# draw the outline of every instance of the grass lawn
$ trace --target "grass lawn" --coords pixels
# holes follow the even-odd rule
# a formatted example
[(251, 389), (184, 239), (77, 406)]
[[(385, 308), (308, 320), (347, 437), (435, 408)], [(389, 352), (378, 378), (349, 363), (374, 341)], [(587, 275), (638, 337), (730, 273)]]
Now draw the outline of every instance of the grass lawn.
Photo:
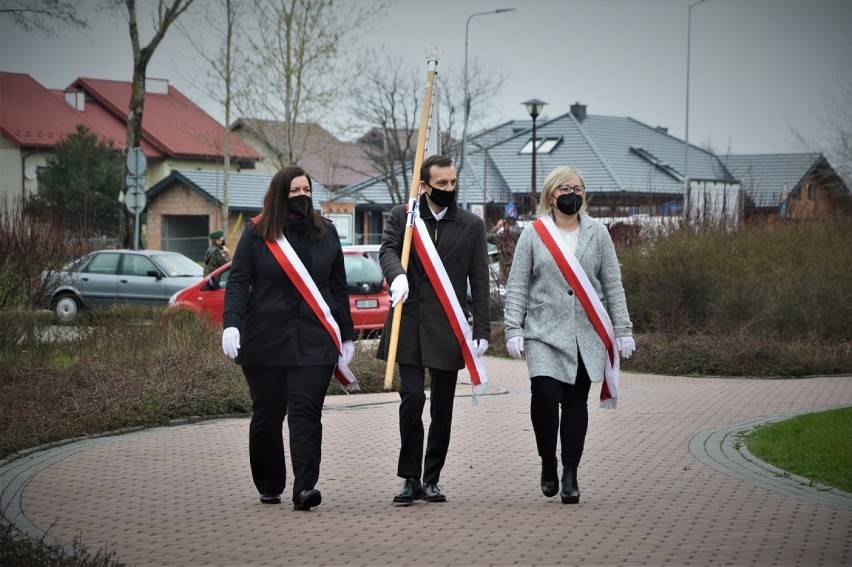
[(759, 458), (784, 470), (848, 492), (852, 492), (852, 444), (849, 439), (852, 434), (852, 406), (828, 411), (803, 415), (759, 428), (748, 435), (745, 441), (749, 451)]

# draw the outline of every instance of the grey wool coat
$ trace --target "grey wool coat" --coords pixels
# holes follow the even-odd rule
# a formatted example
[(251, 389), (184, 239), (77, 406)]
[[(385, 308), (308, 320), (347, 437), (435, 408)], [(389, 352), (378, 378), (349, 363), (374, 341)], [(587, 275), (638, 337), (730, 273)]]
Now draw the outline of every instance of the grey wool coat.
[[(468, 279), (471, 287), (473, 323), (473, 339), (490, 340), (489, 277), (485, 228), (481, 218), (452, 203), (441, 220), (437, 221), (427, 203), (425, 194), (420, 196), (419, 212), (434, 243), (465, 316), (470, 317), (466, 300)], [(399, 363), (445, 370), (456, 370), (464, 368), (460, 347), (450, 327), (448, 319), (418, 258), (412, 241), (407, 277), (409, 284), (409, 295), (403, 305), (396, 361)], [(403, 244), (406, 216), (405, 206), (397, 205), (392, 209), (387, 222), (380, 251), (380, 262), (389, 285), (398, 275), (407, 273), (402, 269), (400, 257)], [(390, 309), (378, 348), (377, 357), (387, 361), (393, 313)]]
[[(523, 335), (525, 354), (530, 376), (548, 376), (573, 385), (577, 374), (579, 352), (592, 382), (601, 382), (604, 377), (606, 351), (585, 310), (533, 226), (529, 224), (524, 229), (517, 244), (508, 281), (505, 309), (505, 339)], [(584, 213), (580, 213), (576, 256), (612, 320), (615, 337), (632, 336), (632, 329), (621, 279), (621, 273), (613, 244), (606, 226)]]

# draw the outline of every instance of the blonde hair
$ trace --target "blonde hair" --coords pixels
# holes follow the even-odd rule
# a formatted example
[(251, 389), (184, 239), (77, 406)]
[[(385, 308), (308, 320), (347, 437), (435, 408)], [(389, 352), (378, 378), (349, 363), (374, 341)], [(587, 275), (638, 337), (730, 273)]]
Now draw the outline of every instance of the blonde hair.
[[(581, 173), (577, 170), (571, 167), (563, 166), (558, 166), (550, 172), (544, 182), (537, 212), (538, 218), (551, 215), (553, 208), (550, 203), (551, 196), (557, 186), (565, 183), (571, 178), (578, 177), (582, 185), (585, 186), (585, 182)], [(583, 200), (581, 211), (585, 212), (587, 207), (586, 192), (584, 191), (582, 196)]]

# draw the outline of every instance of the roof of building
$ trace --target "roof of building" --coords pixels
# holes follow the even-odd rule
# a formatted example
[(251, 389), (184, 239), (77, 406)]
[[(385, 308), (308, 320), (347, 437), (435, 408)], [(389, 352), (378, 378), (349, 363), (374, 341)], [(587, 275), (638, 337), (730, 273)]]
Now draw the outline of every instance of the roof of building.
[[(219, 206), (223, 195), (224, 176), (222, 172), (199, 170), (173, 170), (170, 175), (160, 181), (146, 192), (148, 199), (152, 199), (176, 183), (180, 183), (194, 190), (206, 200)], [(228, 202), (230, 211), (243, 212), (256, 212), (262, 209), (263, 199), (269, 187), (273, 175), (254, 173), (229, 173)], [(332, 195), (324, 185), (312, 177), (312, 199), (315, 206), (325, 201), (331, 200)]]
[[(579, 116), (569, 112), (536, 124), (536, 139), (548, 148), (538, 150), (536, 157), (536, 186), (540, 189), (548, 173), (558, 166), (569, 165), (582, 172), (589, 193), (653, 193), (678, 195), (683, 193), (686, 145), (663, 129), (649, 126), (633, 118), (587, 115), (583, 106)], [(507, 202), (512, 200), (512, 194), (529, 193), (532, 170), (531, 154), (525, 150), (531, 141), (532, 121), (509, 121), (468, 138), (468, 162), (459, 179), (460, 197), (469, 202)], [(689, 178), (693, 179), (727, 181), (736, 181), (716, 155), (693, 145), (688, 145)], [(376, 177), (347, 188), (346, 193), (358, 192), (362, 201), (386, 204), (391, 202), (383, 177)]]
[(52, 148), (64, 137), (75, 131), (78, 124), (83, 124), (102, 137), (106, 134), (98, 128), (63, 100), (61, 96), (57, 96), (26, 74), (0, 72), (0, 133), (19, 147), (42, 148)]
[[(376, 175), (378, 168), (369, 157), (365, 144), (342, 142), (317, 123), (297, 123), (293, 133), (294, 138), (293, 146), (300, 149), (295, 156), (295, 161), (313, 177), (330, 187), (344, 187)], [(287, 147), (283, 123), (279, 121), (259, 119), (240, 119), (232, 124), (231, 130), (238, 134), (246, 132), (245, 141), (263, 154), (272, 154)], [(268, 144), (273, 147), (261, 147)]]
[[(168, 157), (222, 159), (224, 155), (224, 140), (225, 128), (177, 89), (166, 82), (154, 80), (162, 86), (159, 92), (145, 91), (145, 111), (143, 115), (143, 137)], [(84, 78), (78, 78), (68, 89), (82, 90), (107, 110), (123, 124), (129, 107), (132, 86), (130, 82)], [(231, 155), (233, 159), (259, 159), (259, 154), (237, 137), (231, 136)]]
[[(101, 138), (112, 142), (117, 149), (123, 147), (126, 139), (126, 123), (131, 87), (129, 82), (79, 78), (64, 90), (47, 89), (27, 74), (0, 72), (0, 132), (18, 146), (45, 149), (51, 149), (63, 138), (75, 132), (77, 125), (83, 124)], [(224, 156), (223, 145), (225, 128), (176, 89), (161, 80), (162, 92), (145, 92), (142, 147), (148, 159), (180, 158), (185, 159), (221, 160)], [(232, 155), (234, 159), (257, 160), (260, 156), (254, 149), (232, 135)], [(64, 97), (80, 92), (80, 106), (76, 107)]]
[(744, 189), (748, 192), (758, 193), (763, 192), (785, 193), (794, 190), (817, 164), (824, 159), (822, 154), (816, 153), (782, 154), (748, 154), (730, 155), (725, 158), (726, 165), (733, 175), (742, 181)]

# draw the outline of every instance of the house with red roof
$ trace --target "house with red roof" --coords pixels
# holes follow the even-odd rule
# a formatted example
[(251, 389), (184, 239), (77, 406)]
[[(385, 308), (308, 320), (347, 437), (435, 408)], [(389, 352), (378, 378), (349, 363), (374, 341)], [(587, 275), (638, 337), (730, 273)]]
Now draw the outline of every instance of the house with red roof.
[[(338, 190), (380, 174), (380, 169), (370, 155), (368, 145), (360, 142), (352, 143), (342, 141), (315, 122), (295, 123), (292, 133), (293, 160), (330, 190)], [(282, 167), (289, 164), (287, 135), (284, 123), (280, 121), (252, 118), (239, 118), (230, 127), (231, 131), (263, 156), (262, 161), (256, 165), (259, 172), (272, 175)]]
[[(126, 125), (131, 89), (131, 82), (84, 78), (79, 78), (63, 89), (47, 89), (28, 74), (0, 72), (0, 202), (10, 203), (38, 192), (38, 169), (44, 167), (59, 141), (75, 131), (81, 123), (102, 139), (112, 142), (117, 151), (122, 151), (126, 137)], [(227, 129), (165, 80), (149, 79), (146, 84), (141, 146), (148, 162), (147, 176), (148, 188), (178, 169), (222, 171), (224, 158), (224, 139)], [(231, 135), (231, 171), (252, 170), (261, 155), (235, 135)]]

